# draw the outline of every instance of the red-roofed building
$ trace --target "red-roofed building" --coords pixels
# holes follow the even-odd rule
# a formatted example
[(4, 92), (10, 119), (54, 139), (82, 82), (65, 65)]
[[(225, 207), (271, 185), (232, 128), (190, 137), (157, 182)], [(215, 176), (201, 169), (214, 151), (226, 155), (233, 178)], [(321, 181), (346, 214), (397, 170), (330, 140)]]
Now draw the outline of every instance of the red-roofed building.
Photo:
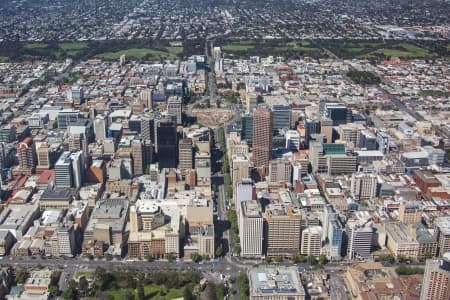
[(49, 184), (53, 182), (55, 178), (55, 171), (53, 170), (46, 170), (42, 172), (38, 178), (37, 177), (36, 184), (38, 189), (43, 189), (47, 188)]

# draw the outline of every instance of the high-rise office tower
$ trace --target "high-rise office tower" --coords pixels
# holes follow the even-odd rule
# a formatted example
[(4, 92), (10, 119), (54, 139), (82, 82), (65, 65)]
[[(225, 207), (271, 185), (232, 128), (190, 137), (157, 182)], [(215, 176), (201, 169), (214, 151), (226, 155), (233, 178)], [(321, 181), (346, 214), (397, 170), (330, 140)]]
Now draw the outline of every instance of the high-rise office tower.
[(322, 118), (320, 121), (320, 127), (321, 125), (320, 132), (321, 134), (325, 136), (326, 140), (326, 143), (331, 143), (333, 142), (332, 137), (333, 139), (333, 122), (331, 119), (327, 118)]
[(143, 143), (144, 142), (139, 139), (133, 139), (131, 143), (131, 151), (133, 162), (133, 174), (139, 176), (139, 175), (143, 175), (145, 170), (144, 161), (144, 157), (143, 152), (144, 148)]
[(175, 117), (176, 119), (176, 123), (177, 125), (182, 124), (182, 101), (181, 97), (173, 96), (169, 98), (167, 104), (167, 108), (168, 114)]
[(84, 103), (84, 95), (82, 87), (76, 86), (74, 86), (67, 90), (67, 96), (68, 100), (73, 102), (73, 104), (78, 105)]
[(20, 171), (24, 173), (30, 174), (34, 172), (36, 165), (37, 160), (36, 153), (35, 144), (32, 138), (28, 137), (21, 142), (17, 144), (17, 152), (19, 164)]
[[(266, 250), (268, 256), (290, 256), (300, 254), (301, 219), (301, 214), (294, 212), (292, 207), (279, 204), (269, 204), (266, 208), (265, 214), (266, 242)], [(320, 241), (320, 235), (319, 237), (319, 243)]]
[(251, 114), (246, 114), (242, 116), (241, 121), (241, 139), (247, 142), (248, 145), (252, 145), (253, 141), (253, 115)]
[(389, 142), (390, 144), (390, 136), (383, 130), (378, 130), (377, 132), (376, 141), (378, 145), (378, 150), (379, 150), (384, 154), (385, 154), (389, 153), (390, 147)]
[(250, 163), (247, 156), (243, 155), (235, 155), (232, 159), (231, 178), (232, 176), (233, 198), (233, 199), (236, 204), (237, 190), (237, 186), (239, 182), (243, 179), (249, 177), (249, 171)]
[(50, 157), (50, 151), (48, 142), (40, 142), (42, 143), (37, 143), (37, 153), (38, 165), (36, 169), (36, 171), (38, 174), (43, 171), (49, 169), (53, 166), (52, 165)]
[(67, 151), (63, 152), (58, 160), (55, 164), (55, 183), (56, 187), (61, 188), (70, 188), (74, 187), (78, 188), (81, 187), (84, 181), (85, 166), (84, 155), (82, 151)]
[(377, 178), (376, 174), (368, 173), (353, 173), (351, 180), (351, 186), (350, 190), (353, 197), (357, 200), (371, 200), (376, 197), (377, 187)]
[(17, 129), (15, 125), (10, 124), (6, 124), (0, 128), (0, 142), (6, 143), (10, 143), (16, 140), (17, 136)]
[(253, 118), (253, 158), (254, 166), (260, 170), (262, 174), (267, 174), (269, 163), (272, 153), (272, 135), (273, 119), (272, 112), (266, 108), (259, 108), (254, 111)]
[(440, 256), (444, 255), (446, 252), (450, 252), (450, 217), (446, 216), (444, 217), (439, 217), (435, 219), (434, 224), (434, 235), (436, 238), (438, 242), (438, 250)]
[(152, 115), (143, 115), (141, 121), (141, 135), (143, 136), (144, 140), (150, 140), (154, 142), (155, 140), (155, 133), (154, 120), (154, 116)]
[(321, 243), (322, 227), (318, 226), (311, 226), (302, 231), (301, 246), (301, 252), (303, 255), (310, 256), (319, 257), (321, 253)]
[(272, 160), (269, 163), (269, 182), (272, 183), (289, 183), (291, 180), (292, 166), (290, 161), (286, 158), (280, 158)]
[(296, 151), (297, 151), (300, 149), (301, 141), (301, 137), (299, 132), (295, 130), (288, 130), (285, 135), (285, 148), (289, 150)]
[(342, 124), (351, 123), (352, 119), (352, 111), (345, 106), (341, 104), (337, 103), (325, 103), (324, 112), (324, 117), (329, 118), (334, 121), (333, 122), (333, 126), (337, 126)]
[(145, 89), (140, 92), (140, 97), (139, 95), (140, 100), (144, 105), (147, 108), (151, 110), (153, 106), (153, 90)]
[(363, 222), (350, 220), (347, 224), (346, 230), (348, 239), (348, 256), (349, 260), (357, 258), (369, 258), (372, 246), (373, 236), (373, 230), (371, 222)]
[(61, 129), (67, 129), (67, 127), (78, 122), (78, 120), (82, 119), (82, 116), (81, 116), (79, 111), (77, 110), (69, 109), (65, 109), (58, 112), (57, 120), (58, 128)]
[(5, 143), (1, 143), (0, 141), (0, 169), (6, 168), (7, 164), (6, 158), (7, 148)]
[(193, 168), (193, 148), (192, 139), (188, 138), (184, 138), (186, 139), (181, 139), (179, 142), (179, 163), (178, 167), (182, 173), (183, 175), (187, 174), (187, 172)]
[(235, 199), (235, 206), (237, 211), (237, 215), (239, 218), (239, 211), (241, 207), (240, 203), (243, 201), (249, 201), (254, 199), (254, 190), (253, 181), (249, 178), (244, 178), (237, 184), (234, 201)]
[(220, 47), (213, 47), (212, 54), (212, 55), (214, 59), (215, 60), (220, 59), (222, 54), (221, 49)]
[(371, 150), (375, 150), (377, 149), (376, 140), (376, 136), (372, 133), (369, 131), (365, 130), (361, 130), (359, 140), (359, 145), (356, 145), (361, 149)]
[(239, 221), (239, 235), (240, 239), (241, 251), (240, 255), (243, 257), (261, 257), (263, 250), (263, 219), (261, 214), (261, 210), (259, 206), (257, 201), (253, 200), (251, 201), (245, 201), (241, 202), (241, 209), (239, 210), (240, 214)]
[(107, 122), (107, 118), (106, 117), (102, 115), (97, 115), (94, 121), (94, 131), (95, 137), (97, 141), (101, 141), (105, 139), (106, 137)]
[(176, 168), (178, 160), (178, 138), (177, 133), (176, 126), (175, 122), (168, 119), (162, 119), (158, 122), (157, 129), (157, 138), (158, 160), (160, 169), (165, 168)]
[(144, 140), (143, 149), (143, 156), (144, 168), (144, 172), (145, 174), (149, 174), (149, 167), (153, 162), (153, 145), (151, 140)]
[(250, 93), (246, 93), (246, 111), (247, 113), (251, 113), (257, 106), (258, 100), (258, 96), (257, 94), (253, 92), (248, 92)]
[(446, 259), (430, 259), (426, 261), (426, 263), (421, 293), (420, 300), (439, 300), (450, 299), (450, 260)]
[(284, 129), (289, 129), (291, 124), (291, 118), (292, 112), (291, 108), (287, 105), (275, 105), (272, 107), (273, 121), (273, 126), (272, 131), (273, 129), (274, 134), (278, 134), (279, 130)]
[(136, 115), (132, 115), (129, 120), (128, 123), (129, 130), (134, 132), (138, 134), (140, 134), (142, 129), (142, 120), (140, 116)]

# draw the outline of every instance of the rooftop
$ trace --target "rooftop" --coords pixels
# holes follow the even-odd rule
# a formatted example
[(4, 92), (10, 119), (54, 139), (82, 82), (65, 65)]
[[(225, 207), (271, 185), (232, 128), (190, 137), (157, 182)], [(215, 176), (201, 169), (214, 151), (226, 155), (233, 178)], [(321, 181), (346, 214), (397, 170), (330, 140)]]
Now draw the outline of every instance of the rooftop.
[(269, 267), (265, 268), (254, 268), (249, 271), (250, 291), (250, 296), (274, 294), (273, 295), (279, 294), (284, 295), (305, 295), (305, 292), (299, 278), (298, 272), (295, 267)]

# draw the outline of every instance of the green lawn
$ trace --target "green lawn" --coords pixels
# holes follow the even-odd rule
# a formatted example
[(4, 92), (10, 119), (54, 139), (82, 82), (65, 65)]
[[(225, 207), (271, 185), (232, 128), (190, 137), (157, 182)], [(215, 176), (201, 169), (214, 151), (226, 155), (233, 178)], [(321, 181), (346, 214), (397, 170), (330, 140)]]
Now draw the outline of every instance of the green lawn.
[(253, 44), (249, 44), (231, 43), (233, 44), (229, 44), (225, 45), (222, 47), (224, 51), (248, 51), (248, 50), (253, 48), (254, 46)]
[(87, 279), (92, 279), (93, 277), (93, 273), (84, 271), (79, 271), (81, 272), (77, 272), (75, 275), (76, 278), (84, 276)]
[[(161, 287), (154, 285), (146, 285), (144, 288), (144, 292), (147, 299), (156, 300), (171, 300), (175, 298), (178, 298), (183, 296), (183, 289), (169, 289), (165, 295), (161, 295)], [(121, 290), (112, 290), (108, 292), (109, 296), (113, 298), (115, 300), (121, 300), (123, 297), (123, 293), (124, 289), (119, 289)], [(136, 292), (135, 290), (127, 289), (130, 290), (136, 297)]]
[(167, 49), (169, 53), (176, 55), (181, 54), (183, 51), (184, 50), (182, 46), (173, 46), (169, 47), (166, 47), (166, 49)]
[(97, 58), (108, 59), (110, 60), (119, 59), (121, 55), (125, 54), (127, 57), (131, 57), (139, 59), (143, 59), (144, 57), (149, 56), (152, 58), (175, 59), (176, 57), (176, 52), (179, 51), (178, 47), (171, 47), (166, 49), (168, 51), (154, 50), (156, 49), (134, 48), (128, 49), (115, 52), (109, 52), (103, 53), (96, 55)]
[(67, 42), (63, 43), (60, 43), (59, 46), (61, 49), (66, 51), (71, 50), (81, 50), (87, 47), (87, 43), (83, 42)]
[(371, 52), (367, 54), (360, 55), (359, 57), (364, 58), (369, 58), (377, 53), (382, 54), (389, 57), (397, 57), (402, 59), (421, 58), (431, 58), (436, 56), (431, 53), (426, 49), (418, 47), (414, 45), (406, 43), (399, 43), (396, 47), (388, 48), (382, 48)]
[(48, 45), (45, 43), (29, 43), (25, 45), (25, 48), (32, 49), (39, 49), (46, 48)]

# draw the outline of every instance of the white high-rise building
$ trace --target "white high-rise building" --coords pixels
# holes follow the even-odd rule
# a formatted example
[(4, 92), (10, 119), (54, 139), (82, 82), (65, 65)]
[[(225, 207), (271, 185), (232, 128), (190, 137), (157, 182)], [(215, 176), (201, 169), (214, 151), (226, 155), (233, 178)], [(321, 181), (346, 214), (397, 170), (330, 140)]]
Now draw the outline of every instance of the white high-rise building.
[(97, 141), (100, 141), (105, 139), (106, 137), (107, 119), (106, 117), (102, 115), (99, 115), (95, 118), (94, 123), (94, 133)]
[(299, 150), (300, 148), (300, 134), (298, 131), (294, 130), (288, 130), (285, 135), (285, 137), (286, 143), (285, 148), (289, 150)]
[(351, 181), (351, 195), (357, 200), (371, 200), (376, 197), (377, 187), (377, 175), (370, 173), (353, 173)]
[(361, 259), (369, 258), (372, 246), (373, 232), (372, 223), (367, 221), (365, 222), (361, 220), (350, 220), (347, 224), (347, 228), (346, 228), (348, 239), (348, 259), (351, 260), (357, 258), (363, 258)]
[(263, 249), (263, 219), (261, 214), (261, 210), (259, 206), (257, 201), (253, 200), (251, 201), (245, 201), (241, 202), (241, 205), (239, 221), (239, 235), (240, 239), (241, 251), (240, 255), (244, 257), (261, 257)]
[(319, 257), (321, 253), (321, 245), (322, 227), (320, 226), (312, 226), (307, 228), (302, 232), (301, 245), (301, 252), (303, 255), (310, 256)]

